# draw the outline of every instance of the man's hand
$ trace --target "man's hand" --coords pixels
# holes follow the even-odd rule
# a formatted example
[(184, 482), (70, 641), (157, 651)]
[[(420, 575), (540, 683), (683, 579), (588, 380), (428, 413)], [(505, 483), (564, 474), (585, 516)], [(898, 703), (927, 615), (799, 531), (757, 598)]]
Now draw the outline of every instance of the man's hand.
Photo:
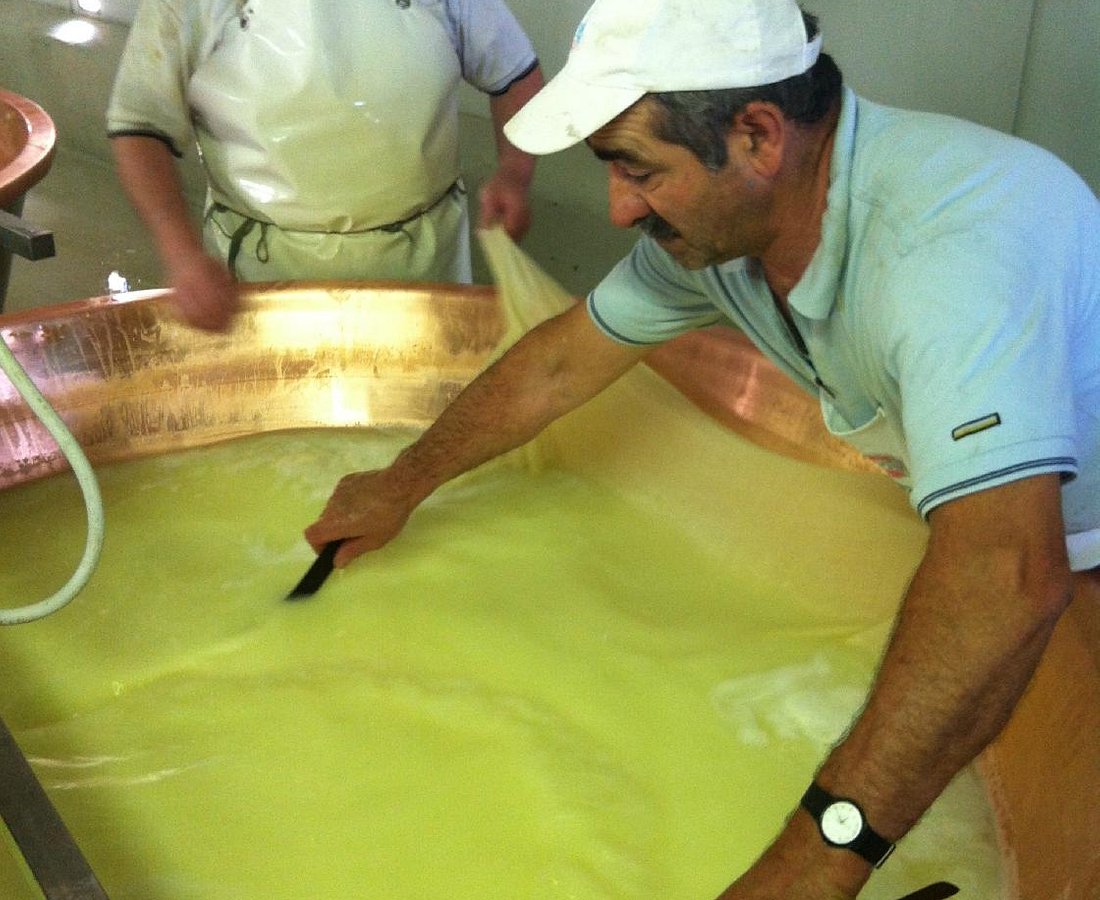
[(159, 138), (139, 135), (113, 136), (111, 144), (119, 177), (134, 207), (156, 243), (158, 253), (174, 292), (173, 299), (177, 313), (188, 325), (210, 331), (225, 331), (240, 306), (240, 288), (225, 265), (205, 252), (200, 232), (192, 221), (191, 214), (169, 145)]
[(305, 538), (317, 552), (331, 540), (345, 539), (334, 559), (334, 565), (340, 569), (364, 553), (382, 547), (400, 533), (416, 504), (410, 501), (406, 494), (393, 486), (389, 469), (350, 473), (339, 480), (319, 519), (305, 529)]
[(221, 261), (200, 251), (178, 260), (172, 259), (170, 277), (174, 291), (173, 300), (177, 313), (189, 326), (209, 331), (225, 331), (241, 306), (240, 285)]
[(776, 840), (750, 869), (720, 895), (718, 900), (853, 900), (872, 871), (870, 865), (857, 855), (847, 850), (832, 848), (825, 844), (810, 816), (803, 810), (799, 809)]
[(497, 224), (501, 225), (514, 242), (519, 242), (526, 233), (531, 223), (531, 215), (528, 202), (529, 174), (515, 172), (502, 167), (481, 187), (479, 226), (483, 228), (490, 228)]

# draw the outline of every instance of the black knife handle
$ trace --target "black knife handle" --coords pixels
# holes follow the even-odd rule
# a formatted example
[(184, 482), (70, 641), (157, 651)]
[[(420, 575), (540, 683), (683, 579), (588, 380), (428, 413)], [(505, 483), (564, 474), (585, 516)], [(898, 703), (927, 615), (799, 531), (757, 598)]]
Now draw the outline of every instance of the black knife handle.
[(339, 539), (327, 543), (321, 550), (304, 576), (287, 597), (288, 600), (312, 596), (322, 585), (334, 568), (334, 557), (345, 539)]

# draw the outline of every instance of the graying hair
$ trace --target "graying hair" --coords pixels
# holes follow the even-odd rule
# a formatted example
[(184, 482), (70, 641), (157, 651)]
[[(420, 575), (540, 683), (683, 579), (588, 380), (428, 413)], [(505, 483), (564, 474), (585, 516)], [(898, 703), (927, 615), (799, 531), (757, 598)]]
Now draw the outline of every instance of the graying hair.
[[(804, 73), (775, 83), (756, 87), (695, 91), (657, 92), (646, 95), (656, 101), (661, 111), (654, 131), (661, 140), (687, 147), (708, 169), (716, 171), (724, 167), (728, 159), (726, 138), (735, 116), (749, 103), (761, 101), (775, 104), (786, 117), (800, 124), (808, 125), (819, 121), (826, 115), (841, 94), (842, 78), (839, 68), (829, 55), (822, 53), (812, 67)], [(811, 39), (819, 32), (817, 16), (803, 12), (807, 35)]]

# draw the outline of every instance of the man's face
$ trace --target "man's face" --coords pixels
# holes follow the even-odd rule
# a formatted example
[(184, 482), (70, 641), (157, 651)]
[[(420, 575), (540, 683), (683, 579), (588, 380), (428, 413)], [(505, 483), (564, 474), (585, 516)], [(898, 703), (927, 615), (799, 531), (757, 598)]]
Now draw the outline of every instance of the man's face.
[(762, 249), (760, 228), (765, 202), (764, 184), (745, 163), (736, 136), (729, 139), (730, 159), (718, 172), (706, 168), (687, 148), (656, 138), (651, 124), (659, 113), (652, 100), (643, 99), (590, 137), (587, 142), (597, 157), (608, 163), (609, 189), (609, 213), (612, 222), (621, 227), (638, 226), (687, 269), (697, 269), (745, 256), (757, 256)]

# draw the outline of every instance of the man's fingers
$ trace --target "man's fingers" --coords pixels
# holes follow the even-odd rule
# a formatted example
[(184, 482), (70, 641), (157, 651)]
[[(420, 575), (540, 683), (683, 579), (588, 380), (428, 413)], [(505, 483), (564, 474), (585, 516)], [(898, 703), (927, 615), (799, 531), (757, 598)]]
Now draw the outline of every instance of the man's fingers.
[(339, 569), (343, 568), (360, 556), (372, 549), (374, 549), (366, 538), (353, 538), (351, 539), (345, 539), (339, 550), (334, 558), (334, 566)]

